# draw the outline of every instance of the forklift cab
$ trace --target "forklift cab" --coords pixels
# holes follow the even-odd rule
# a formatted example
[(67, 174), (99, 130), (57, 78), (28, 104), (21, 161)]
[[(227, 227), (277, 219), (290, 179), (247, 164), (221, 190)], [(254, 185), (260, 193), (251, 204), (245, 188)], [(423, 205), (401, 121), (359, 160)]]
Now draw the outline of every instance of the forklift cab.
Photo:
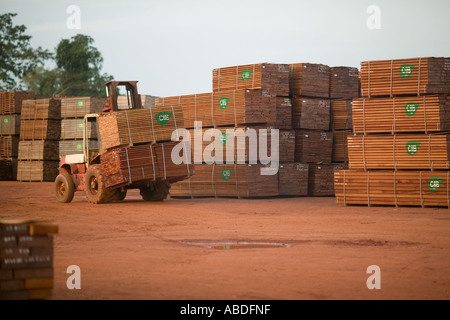
[[(122, 110), (137, 109), (141, 109), (142, 105), (140, 96), (137, 90), (137, 81), (110, 81), (105, 84), (107, 99), (103, 112), (110, 112)], [(125, 89), (125, 96), (120, 96), (119, 92), (121, 88)]]

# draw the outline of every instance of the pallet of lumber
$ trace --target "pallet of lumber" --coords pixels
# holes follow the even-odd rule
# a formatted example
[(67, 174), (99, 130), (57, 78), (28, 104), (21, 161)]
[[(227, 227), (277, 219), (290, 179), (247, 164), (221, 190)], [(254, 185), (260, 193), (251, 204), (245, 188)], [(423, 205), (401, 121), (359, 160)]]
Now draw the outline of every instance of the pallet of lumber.
[(309, 165), (302, 163), (282, 163), (279, 168), (278, 176), (278, 180), (279, 196), (308, 196), (308, 177)]
[(21, 117), (22, 120), (52, 119), (57, 120), (61, 119), (61, 99), (27, 99), (29, 100), (24, 100), (22, 104)]
[(54, 235), (58, 233), (58, 226), (56, 225), (37, 221), (19, 220), (8, 220), (2, 219), (0, 222), (0, 300), (23, 300), (44, 299), (51, 298), (52, 294), (54, 273), (53, 267), (54, 253)]
[(196, 164), (193, 168), (193, 174), (188, 178), (184, 180), (176, 182), (171, 185), (170, 194), (171, 197), (188, 197), (192, 198), (199, 197), (216, 197), (213, 179), (213, 172), (214, 166), (206, 164)]
[(17, 157), (18, 156), (19, 142), (19, 136), (15, 135), (10, 135), (6, 136), (0, 136), (0, 159)]
[(20, 133), (20, 123), (21, 119), (20, 115), (14, 114), (16, 115), (0, 115), (0, 135), (19, 135)]
[(361, 82), (361, 97), (370, 97), (406, 95), (417, 95), (436, 94), (441, 93), (450, 94), (450, 58), (446, 57), (423, 57), (419, 58), (369, 61), (365, 61), (361, 62), (360, 76)]
[(61, 98), (61, 118), (83, 118), (87, 114), (97, 113), (101, 113), (106, 103), (106, 98), (82, 97), (72, 97), (68, 98)]
[(431, 96), (413, 97), (379, 98), (373, 98), (369, 99), (363, 98), (353, 100), (352, 105), (352, 111), (353, 131), (356, 133), (387, 133), (410, 132), (429, 132), (450, 131), (450, 96), (440, 95), (429, 95)]
[(341, 162), (348, 163), (348, 137), (352, 135), (352, 131), (333, 131), (333, 145), (332, 158), (332, 162)]
[(18, 160), (17, 176), (17, 180), (20, 181), (54, 181), (59, 173), (58, 169), (59, 165), (59, 161), (50, 161)]
[(335, 67), (330, 67), (330, 98), (335, 99), (354, 99), (360, 97), (360, 85), (359, 72), (358, 68), (343, 66), (339, 66)]
[(324, 131), (315, 130), (296, 130), (295, 145), (295, 162), (312, 163), (331, 163), (332, 159), (333, 141), (333, 133)]
[(103, 150), (118, 147), (132, 146), (137, 144), (155, 142), (170, 141), (175, 130), (184, 128), (184, 117), (181, 107), (175, 106), (157, 107), (150, 109), (139, 109), (114, 112), (100, 114), (98, 118), (98, 126)]
[(330, 129), (330, 112), (331, 108), (329, 99), (314, 98), (302, 97), (294, 97), (292, 99), (293, 109), (292, 107), (293, 128), (298, 129), (328, 130)]
[(297, 97), (302, 96), (311, 97), (330, 98), (330, 67), (324, 64), (302, 63), (289, 64), (290, 68), (290, 95), (293, 97)]
[(343, 204), (384, 205), (407, 206), (429, 206), (450, 207), (449, 171), (395, 171), (391, 170), (369, 171), (343, 170), (335, 172), (335, 195), (336, 203)]
[(18, 159), (19, 160), (59, 160), (59, 141), (49, 140), (24, 140), (19, 142)]
[(277, 111), (283, 108), (281, 105), (284, 101), (270, 95), (267, 90), (232, 90), (210, 93), (205, 93), (189, 95), (157, 98), (155, 102), (157, 107), (163, 106), (167, 107), (174, 106), (181, 106), (183, 111), (185, 128), (195, 128), (195, 121), (201, 121), (203, 127), (239, 125), (283, 122), (282, 115), (277, 119)]
[(400, 170), (407, 169), (417, 169), (446, 170), (450, 169), (450, 134), (397, 134), (393, 135), (357, 135), (348, 137), (349, 169), (396, 169)]
[(353, 130), (352, 115), (352, 100), (337, 99), (331, 101), (330, 106), (331, 104), (331, 119), (332, 124), (331, 126), (333, 130)]
[[(159, 177), (171, 183), (179, 181), (189, 177), (193, 174), (194, 166), (188, 163), (175, 164), (172, 158), (172, 150), (181, 142), (168, 142), (166, 143), (157, 143), (152, 145), (154, 155), (155, 155), (157, 167), (157, 171), (159, 172)], [(186, 155), (180, 154), (181, 159), (187, 159)]]
[(8, 159), (4, 158), (0, 158), (0, 180), (3, 181), (7, 180), (12, 181), (16, 180), (17, 178), (17, 158), (10, 158)]
[(22, 105), (23, 101), (27, 99), (34, 99), (35, 97), (33, 92), (20, 91), (10, 91), (6, 92), (0, 92), (0, 114), (6, 115), (13, 114), (21, 114)]
[(282, 64), (259, 63), (261, 64), (255, 64), (216, 68), (212, 70), (213, 86), (213, 92), (217, 92), (242, 89), (262, 89), (267, 90), (272, 96), (289, 96), (289, 65)]
[(20, 140), (59, 140), (61, 135), (61, 120), (21, 120), (20, 125)]
[[(83, 139), (84, 125), (84, 118), (80, 118), (76, 119), (61, 119), (61, 140), (72, 139)], [(96, 122), (89, 121), (87, 124), (88, 125), (87, 136), (88, 139), (97, 139), (97, 126)]]
[(309, 196), (332, 196), (335, 194), (334, 185), (334, 171), (344, 170), (344, 166), (341, 164), (309, 164), (308, 187), (308, 192)]
[[(155, 107), (155, 100), (157, 97), (149, 95), (142, 95), (142, 94), (138, 96), (140, 96), (141, 102), (143, 108), (151, 108)], [(117, 97), (118, 109), (121, 110), (126, 110), (131, 108), (131, 103), (130, 98), (124, 95), (122, 95)]]
[[(83, 140), (63, 140), (59, 141), (59, 157), (60, 157), (72, 154), (79, 154), (83, 153)], [(90, 139), (88, 141), (89, 147), (90, 149), (94, 149), (98, 148), (98, 140)]]
[(293, 112), (292, 103), (292, 99), (284, 97), (276, 97), (276, 110), (275, 114), (276, 120), (273, 122), (269, 122), (268, 125), (273, 126), (278, 129), (292, 129), (292, 110)]

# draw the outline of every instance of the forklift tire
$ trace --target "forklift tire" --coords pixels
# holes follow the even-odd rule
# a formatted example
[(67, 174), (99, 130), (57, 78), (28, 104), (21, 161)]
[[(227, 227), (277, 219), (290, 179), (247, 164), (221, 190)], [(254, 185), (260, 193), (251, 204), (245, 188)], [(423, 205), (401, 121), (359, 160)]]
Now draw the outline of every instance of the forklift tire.
[(59, 202), (64, 203), (69, 203), (73, 200), (75, 189), (75, 187), (72, 179), (69, 173), (65, 172), (61, 172), (56, 178), (55, 181), (55, 185), (56, 197)]
[(86, 197), (88, 201), (94, 204), (106, 203), (111, 199), (114, 193), (114, 190), (109, 189), (105, 187), (104, 178), (102, 171), (101, 165), (95, 164), (89, 167), (86, 173), (85, 184), (85, 191)]
[(149, 186), (143, 187), (140, 188), (140, 193), (144, 200), (147, 201), (162, 201), (166, 199), (170, 189), (170, 183), (166, 181), (162, 181), (153, 184)]
[(110, 201), (123, 201), (125, 198), (127, 194), (127, 189), (124, 188), (123, 191), (121, 189), (123, 188), (117, 188), (116, 190), (115, 188), (113, 195), (111, 197)]

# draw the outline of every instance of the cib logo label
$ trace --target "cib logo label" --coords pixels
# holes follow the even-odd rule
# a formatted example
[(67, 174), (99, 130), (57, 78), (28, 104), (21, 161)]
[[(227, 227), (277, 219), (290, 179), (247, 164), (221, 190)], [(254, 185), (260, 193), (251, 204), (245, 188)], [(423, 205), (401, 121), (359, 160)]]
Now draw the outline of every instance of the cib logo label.
[(230, 179), (232, 171), (231, 169), (223, 169), (221, 173), (221, 174), (223, 181), (228, 181)]
[(443, 180), (443, 178), (435, 177), (431, 177), (428, 181), (428, 186), (430, 191), (437, 191), (440, 187)]
[(220, 140), (221, 145), (225, 145), (227, 142), (227, 141), (229, 134), (225, 133), (221, 133), (219, 137), (219, 142)]
[(409, 155), (414, 155), (418, 150), (421, 143), (422, 142), (420, 142), (411, 141), (406, 143), (406, 148)]
[(408, 116), (414, 116), (418, 109), (419, 105), (418, 103), (407, 103), (404, 108), (407, 115)]
[(243, 70), (241, 73), (241, 77), (244, 82), (249, 80), (251, 76), (252, 72), (253, 71), (249, 69), (247, 70)]
[(400, 76), (403, 78), (407, 78), (412, 74), (414, 67), (414, 65), (405, 65), (407, 64), (400, 66)]
[(171, 112), (160, 112), (155, 115), (155, 118), (158, 124), (162, 126), (168, 123), (171, 118), (172, 114)]
[(7, 124), (8, 126), (9, 120), (8, 118), (4, 118), (3, 120), (3, 124), (6, 126)]
[(229, 100), (229, 98), (223, 97), (219, 99), (219, 107), (221, 110), (225, 110), (227, 108)]

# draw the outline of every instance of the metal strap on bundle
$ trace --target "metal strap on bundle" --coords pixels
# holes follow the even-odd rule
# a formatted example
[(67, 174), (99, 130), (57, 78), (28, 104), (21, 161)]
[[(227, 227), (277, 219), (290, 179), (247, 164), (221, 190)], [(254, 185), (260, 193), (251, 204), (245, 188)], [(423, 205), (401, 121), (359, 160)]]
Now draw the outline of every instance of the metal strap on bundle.
[(397, 171), (397, 165), (395, 149), (396, 147), (396, 136), (394, 133), (393, 138), (393, 156), (394, 170)]
[(129, 177), (129, 182), (131, 185), (132, 181), (130, 168), (129, 159), (128, 152), (128, 148), (125, 148), (126, 153), (127, 165)]
[[(396, 120), (395, 105), (395, 96), (393, 99), (393, 121), (392, 130), (392, 134), (394, 134), (396, 127)], [(392, 78), (392, 75), (391, 76)]]
[(398, 202), (396, 190), (396, 186), (397, 182), (396, 177), (396, 171), (394, 171), (394, 194), (395, 206), (398, 207)]
[(152, 166), (153, 172), (153, 179), (155, 182), (156, 178), (155, 161), (155, 158), (153, 152), (153, 147), (150, 145), (149, 147), (151, 155)]
[(426, 96), (423, 96), (423, 101), (424, 117), (424, 125), (425, 133), (428, 133), (427, 127), (427, 123), (426, 108), (427, 104), (426, 106)]
[(239, 76), (238, 66), (236, 66), (236, 89), (238, 89), (238, 85), (239, 81), (238, 82)]
[(177, 134), (177, 141), (179, 141), (180, 140), (177, 124), (175, 112), (173, 107), (171, 104), (171, 108), (173, 116), (175, 127), (175, 131)]
[(365, 134), (362, 138), (363, 148), (362, 147), (363, 151), (362, 149), (363, 153), (363, 157), (364, 171), (367, 171), (366, 164), (365, 148)]
[(153, 117), (152, 108), (149, 108), (150, 112), (151, 124), (152, 130), (153, 142), (156, 143), (156, 139), (154, 127), (154, 122)]
[(133, 144), (132, 137), (130, 129), (129, 121), (128, 116), (128, 112), (126, 109), (125, 113), (127, 125), (127, 127), (129, 138), (129, 143), (131, 147)]
[(370, 61), (368, 61), (368, 96), (370, 99)]
[(422, 207), (424, 207), (424, 202), (422, 192), (422, 171), (420, 171), (420, 184), (419, 182), (420, 188), (420, 202)]
[[(255, 76), (255, 64), (253, 64), (252, 79), (252, 88), (256, 87), (254, 86)], [(264, 66), (261, 67), (264, 68)]]
[(421, 73), (421, 58), (419, 58), (419, 63), (418, 78), (418, 86), (417, 95), (420, 96), (420, 89)]
[(211, 93), (211, 118), (213, 126), (214, 127), (216, 127), (214, 116), (214, 93)]
[(365, 113), (365, 103), (366, 99), (364, 97), (363, 100), (363, 132), (365, 136), (366, 132), (366, 128)]
[(220, 91), (220, 70), (222, 69), (218, 68), (218, 73), (217, 77), (218, 81), (218, 91)]
[(165, 153), (164, 150), (164, 143), (162, 143), (161, 146), (162, 153), (163, 159), (164, 175), (164, 180), (166, 180), (167, 179), (166, 170)]
[(234, 109), (234, 113), (235, 127), (237, 127), (237, 122), (236, 107), (236, 92), (234, 89), (233, 93), (233, 97)]
[(429, 134), (428, 137), (428, 153), (429, 167), (431, 170), (432, 172), (433, 170), (433, 161), (431, 159), (431, 134)]
[(366, 190), (367, 194), (368, 206), (370, 206), (370, 186), (369, 188), (370, 184), (370, 171), (367, 171), (367, 183)]

